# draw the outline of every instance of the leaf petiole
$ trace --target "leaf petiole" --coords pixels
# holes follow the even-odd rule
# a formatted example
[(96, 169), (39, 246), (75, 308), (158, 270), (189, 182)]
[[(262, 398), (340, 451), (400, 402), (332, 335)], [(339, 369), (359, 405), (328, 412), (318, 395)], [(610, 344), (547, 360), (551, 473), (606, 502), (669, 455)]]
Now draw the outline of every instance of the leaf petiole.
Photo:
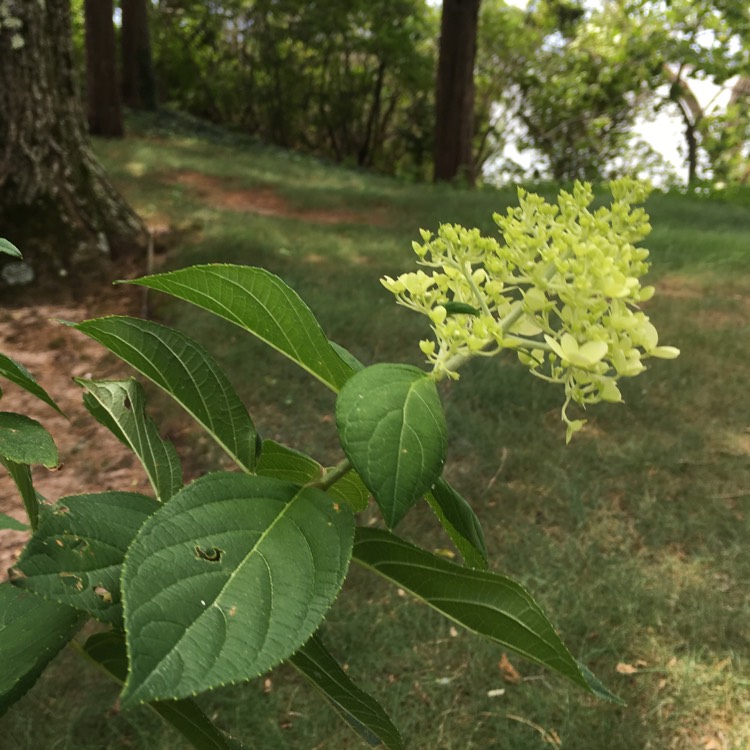
[(350, 471), (353, 467), (349, 460), (345, 458), (335, 466), (325, 470), (321, 477), (308, 485), (318, 488), (324, 491), (328, 489)]

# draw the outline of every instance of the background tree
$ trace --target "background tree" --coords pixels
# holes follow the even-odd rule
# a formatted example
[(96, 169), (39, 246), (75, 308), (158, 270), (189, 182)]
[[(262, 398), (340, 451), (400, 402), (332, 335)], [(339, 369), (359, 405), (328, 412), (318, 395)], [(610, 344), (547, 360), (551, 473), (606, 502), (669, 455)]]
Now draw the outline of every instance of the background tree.
[(506, 145), (513, 141), (518, 131), (518, 124), (515, 115), (518, 104), (518, 88), (515, 83), (521, 71), (542, 43), (545, 32), (537, 23), (532, 22), (527, 12), (502, 0), (483, 0), (480, 9), (477, 50), (474, 76), (475, 100), (474, 175), (481, 175), (484, 164), (499, 157)]
[(70, 8), (68, 0), (48, 0), (44, 3), (20, 1), (9, 4), (0, 35), (0, 226), (6, 227), (7, 237), (21, 248), (38, 275), (64, 275), (76, 270), (81, 261), (101, 263), (108, 253), (117, 258), (146, 238), (143, 224), (114, 188), (90, 149), (74, 77), (71, 44)]
[(725, 111), (707, 115), (700, 120), (701, 145), (707, 156), (714, 181), (730, 184), (746, 184), (750, 179), (750, 77), (739, 77), (733, 85), (729, 102)]
[(475, 179), (473, 153), (474, 123), (474, 69), (476, 57), (480, 0), (443, 0), (436, 88), (435, 112), (434, 181), (449, 181), (461, 175), (472, 185)]
[[(711, 104), (702, 105), (695, 96), (690, 79), (708, 80), (720, 87), (726, 86), (734, 76), (750, 74), (750, 6), (730, 0), (644, 0), (637, 12), (641, 15), (659, 19), (663, 26), (661, 52), (664, 62), (661, 83), (666, 84), (666, 94), (657, 105), (658, 108), (669, 106), (676, 107), (684, 125), (688, 182), (692, 183), (698, 179), (701, 153), (707, 154), (701, 142), (707, 126), (704, 122)], [(714, 148), (719, 143), (714, 139)], [(712, 156), (707, 162), (715, 161)]]
[[(172, 107), (292, 150), (302, 150), (341, 162), (418, 179), (477, 179), (488, 161), (497, 159), (507, 143), (533, 154), (534, 176), (560, 179), (609, 177), (615, 172), (663, 170), (667, 164), (633, 135), (637, 118), (676, 107), (684, 121), (690, 178), (699, 176), (699, 163), (712, 164), (719, 158), (707, 153), (723, 147), (717, 119), (697, 118), (689, 81), (698, 76), (726, 86), (734, 74), (750, 74), (750, 7), (728, 0), (604, 0), (599, 6), (577, 0), (534, 0), (524, 11), (501, 0), (446, 0), (441, 13), (423, 0), (228, 0), (216, 4), (190, 0), (121, 0), (124, 86), (132, 107), (154, 107), (155, 75), (161, 99)], [(741, 111), (735, 108), (730, 131), (739, 139), (742, 132)], [(155, 71), (150, 72), (149, 28), (153, 45)]]
[(659, 41), (662, 28), (643, 18), (632, 18), (620, 2), (608, 2), (601, 9), (585, 14), (568, 5), (548, 4), (537, 6), (532, 22), (542, 33), (542, 38), (530, 49), (528, 58), (514, 68), (518, 97), (516, 113), (527, 133), (520, 146), (536, 148), (546, 159), (549, 173), (556, 180), (596, 179), (606, 176), (608, 165), (625, 154), (639, 109), (648, 98), (660, 71)]
[(686, 156), (688, 171), (688, 184), (692, 184), (696, 181), (698, 174), (699, 144), (699, 133), (702, 127), (706, 112), (704, 107), (696, 97), (689, 83), (683, 75), (682, 67), (675, 71), (668, 64), (664, 64), (664, 75), (669, 84), (669, 91), (668, 100), (676, 104), (684, 126), (684, 132), (687, 148)]
[(435, 14), (423, 0), (331, 0), (325, 3), (310, 3), (303, 0), (233, 0), (217, 5), (184, 0), (170, 0), (155, 7), (153, 28), (156, 71), (167, 101), (198, 116), (235, 127), (286, 148), (299, 149), (360, 166), (421, 177), (428, 171), (432, 139)]
[(157, 108), (156, 84), (152, 59), (149, 22), (149, 3), (145, 0), (120, 0), (122, 17), (121, 34), (122, 82), (122, 97), (125, 104), (134, 109), (153, 110)]
[(112, 137), (121, 137), (124, 133), (116, 60), (116, 41), (113, 22), (113, 0), (85, 0), (86, 91), (87, 97), (87, 109), (89, 132), (93, 135)]

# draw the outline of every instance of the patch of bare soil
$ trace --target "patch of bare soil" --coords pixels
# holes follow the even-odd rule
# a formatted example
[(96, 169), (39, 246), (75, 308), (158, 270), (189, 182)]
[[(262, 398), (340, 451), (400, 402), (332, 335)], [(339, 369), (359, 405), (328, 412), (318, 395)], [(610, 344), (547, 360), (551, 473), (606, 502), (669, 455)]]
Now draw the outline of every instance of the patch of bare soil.
[(360, 212), (344, 210), (312, 210), (295, 208), (289, 202), (270, 187), (262, 187), (251, 189), (240, 189), (232, 186), (231, 180), (191, 171), (180, 171), (174, 177), (176, 182), (192, 190), (202, 200), (214, 207), (219, 209), (304, 220), (312, 223), (327, 224), (353, 223), (358, 224), (379, 225), (385, 222), (381, 211)]
[[(139, 290), (129, 288), (105, 289), (96, 297), (89, 297), (83, 301), (33, 305), (0, 310), (0, 351), (22, 363), (57, 402), (67, 417), (62, 416), (20, 388), (3, 380), (3, 395), (0, 410), (20, 412), (40, 421), (56, 440), (62, 466), (53, 472), (37, 466), (32, 472), (36, 489), (50, 502), (69, 495), (114, 489), (150, 493), (150, 487), (136, 458), (103, 427), (93, 420), (83, 406), (81, 388), (72, 381), (72, 377), (117, 378), (127, 377), (127, 368), (93, 340), (55, 320), (79, 321), (101, 315), (114, 313), (140, 315), (141, 301)], [(0, 581), (4, 580), (29, 534), (0, 529)], [(27, 519), (16, 487), (4, 469), (0, 469), (0, 511), (22, 521)]]
[(700, 299), (704, 294), (704, 284), (699, 280), (679, 275), (663, 276), (656, 284), (658, 295), (674, 299)]
[(750, 318), (750, 286), (745, 279), (738, 279), (731, 282), (713, 283), (709, 288), (704, 280), (675, 275), (665, 277), (656, 282), (657, 295), (676, 300), (686, 301), (707, 299), (696, 322), (703, 328), (714, 330), (728, 329), (739, 326), (745, 326)]

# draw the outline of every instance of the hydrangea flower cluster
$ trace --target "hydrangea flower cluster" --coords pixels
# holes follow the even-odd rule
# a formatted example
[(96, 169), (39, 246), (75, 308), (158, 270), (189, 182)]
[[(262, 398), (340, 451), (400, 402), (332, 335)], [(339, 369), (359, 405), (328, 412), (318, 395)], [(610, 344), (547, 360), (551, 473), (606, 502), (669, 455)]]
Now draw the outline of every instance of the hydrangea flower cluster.
[(493, 217), (501, 231), (503, 243), (458, 225), (441, 225), (436, 236), (422, 229), (423, 244), (412, 243), (421, 265), (432, 270), (406, 273), (395, 279), (386, 276), (381, 283), (396, 296), (398, 303), (429, 317), (435, 340), (420, 340), (420, 348), (432, 365), (434, 378), (458, 378), (458, 367), (473, 356), (491, 356), (510, 348), (538, 378), (564, 385), (566, 395), (561, 415), (567, 426), (567, 441), (586, 421), (569, 417), (567, 411), (571, 402), (584, 406), (602, 401), (622, 401), (617, 379), (636, 375), (646, 369), (643, 360), (649, 357), (675, 358), (680, 350), (658, 344), (658, 332), (638, 305), (654, 296), (654, 287), (641, 285), (640, 278), (648, 269), (648, 250), (635, 246), (651, 229), (645, 209), (632, 206), (645, 200), (650, 189), (642, 183), (626, 178), (611, 182), (612, 205), (590, 211), (593, 195), (590, 184), (577, 182), (572, 192), (560, 191), (556, 205), (519, 188), (519, 205)]

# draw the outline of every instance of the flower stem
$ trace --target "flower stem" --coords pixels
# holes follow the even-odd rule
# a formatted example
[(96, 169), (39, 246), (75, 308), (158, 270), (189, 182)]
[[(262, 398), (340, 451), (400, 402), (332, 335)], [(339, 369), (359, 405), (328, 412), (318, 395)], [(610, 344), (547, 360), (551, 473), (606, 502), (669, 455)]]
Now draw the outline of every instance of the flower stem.
[(477, 286), (472, 275), (472, 269), (471, 264), (468, 262), (459, 267), (480, 306), (483, 312), (490, 318), (491, 313), (483, 295)]

